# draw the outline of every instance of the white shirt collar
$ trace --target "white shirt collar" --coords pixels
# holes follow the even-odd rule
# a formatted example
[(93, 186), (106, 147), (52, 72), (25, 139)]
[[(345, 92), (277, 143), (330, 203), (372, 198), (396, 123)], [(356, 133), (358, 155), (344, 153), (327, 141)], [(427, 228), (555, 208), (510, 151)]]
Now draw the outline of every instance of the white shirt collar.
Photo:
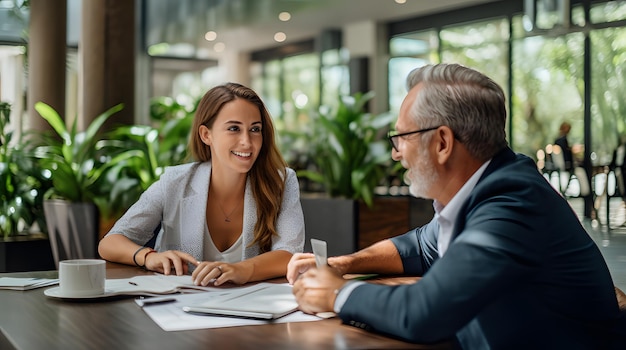
[(441, 258), (446, 252), (451, 240), (452, 233), (454, 229), (454, 224), (461, 208), (489, 164), (491, 160), (488, 160), (470, 177), (445, 207), (435, 200), (433, 204), (436, 213), (436, 217), (439, 224), (439, 232), (437, 244), (439, 255)]

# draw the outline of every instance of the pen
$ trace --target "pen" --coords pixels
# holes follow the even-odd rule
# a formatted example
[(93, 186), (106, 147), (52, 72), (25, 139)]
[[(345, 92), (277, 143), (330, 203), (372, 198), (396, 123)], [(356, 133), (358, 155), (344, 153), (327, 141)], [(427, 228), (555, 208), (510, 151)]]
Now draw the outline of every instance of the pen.
[(164, 303), (175, 302), (177, 298), (173, 297), (160, 297), (146, 298), (140, 297), (142, 298), (136, 299), (136, 303), (141, 307), (151, 305)]

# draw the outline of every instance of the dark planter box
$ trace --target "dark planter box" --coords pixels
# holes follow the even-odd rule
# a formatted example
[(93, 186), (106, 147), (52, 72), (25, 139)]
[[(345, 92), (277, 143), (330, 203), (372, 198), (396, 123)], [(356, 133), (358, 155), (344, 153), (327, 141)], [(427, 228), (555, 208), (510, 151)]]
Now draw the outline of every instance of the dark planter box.
[(328, 243), (327, 250), (328, 256), (343, 255), (356, 251), (357, 245), (358, 209), (357, 202), (351, 199), (333, 198), (312, 196), (306, 195), (301, 198), (305, 224), (305, 252), (312, 252), (310, 239), (314, 238), (326, 241)]
[(427, 200), (406, 196), (378, 196), (374, 198), (374, 203), (371, 209), (362, 202), (349, 199), (333, 198), (304, 194), (301, 199), (305, 222), (306, 238), (304, 252), (311, 252), (310, 238), (322, 239), (328, 242), (328, 255), (332, 256), (349, 254), (384, 239), (399, 235), (429, 222), (434, 214), (431, 200)]
[(0, 238), (0, 273), (11, 272), (56, 270), (55, 265), (52, 257), (52, 253), (49, 240), (45, 235), (37, 234), (5, 238)]
[(373, 206), (370, 208), (364, 202), (359, 203), (358, 238), (358, 248), (363, 249), (379, 241), (399, 235), (430, 222), (434, 215), (434, 210), (432, 206), (432, 200), (428, 200), (409, 196), (379, 196), (374, 198)]

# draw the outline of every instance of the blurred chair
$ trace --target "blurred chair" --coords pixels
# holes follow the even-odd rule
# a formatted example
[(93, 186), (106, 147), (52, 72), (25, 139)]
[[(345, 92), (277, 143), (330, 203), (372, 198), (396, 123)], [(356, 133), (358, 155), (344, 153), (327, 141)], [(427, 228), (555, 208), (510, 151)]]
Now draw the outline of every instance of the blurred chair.
[[(622, 200), (621, 206), (623, 207), (625, 203), (626, 199), (626, 187), (624, 177), (626, 174), (626, 164), (624, 164), (624, 159), (626, 156), (626, 145), (622, 142), (615, 150), (613, 154), (613, 158), (610, 165), (610, 171), (612, 171), (615, 182), (615, 190), (614, 197), (620, 197)], [(621, 215), (615, 215), (614, 220), (620, 218), (621, 223), (613, 227), (613, 228), (622, 226), (626, 225), (626, 221), (621, 220)], [(608, 212), (609, 212), (610, 197), (607, 197), (607, 218), (609, 218)]]
[(591, 183), (584, 168), (576, 166), (572, 168), (568, 169), (566, 165), (561, 147), (555, 144), (546, 146), (547, 153), (549, 150), (550, 157), (555, 170), (554, 174), (558, 175), (556, 180), (553, 175), (551, 178), (551, 182), (564, 197), (583, 197), (591, 194)]
[(616, 148), (614, 156), (612, 166), (614, 173), (616, 182), (616, 186), (619, 194), (622, 198), (626, 197), (626, 189), (624, 179), (624, 158), (626, 155), (626, 145), (622, 144)]

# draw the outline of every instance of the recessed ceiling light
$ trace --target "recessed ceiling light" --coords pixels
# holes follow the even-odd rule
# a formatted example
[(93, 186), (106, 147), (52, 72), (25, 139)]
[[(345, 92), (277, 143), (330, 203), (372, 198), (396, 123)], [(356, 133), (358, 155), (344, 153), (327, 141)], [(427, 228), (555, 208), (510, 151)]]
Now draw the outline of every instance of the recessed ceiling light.
[(286, 34), (283, 32), (276, 32), (274, 36), (274, 40), (277, 42), (284, 42), (286, 39)]
[(288, 12), (280, 12), (278, 16), (279, 20), (283, 21), (284, 22), (289, 21), (291, 17), (291, 14)]
[(221, 42), (217, 42), (213, 47), (214, 51), (217, 52), (223, 52), (225, 49), (225, 44)]
[(398, 4), (405, 4), (406, 2), (406, 0), (396, 0), (394, 1)]
[(207, 41), (212, 41), (216, 40), (217, 36), (217, 33), (214, 31), (208, 31), (204, 36)]

